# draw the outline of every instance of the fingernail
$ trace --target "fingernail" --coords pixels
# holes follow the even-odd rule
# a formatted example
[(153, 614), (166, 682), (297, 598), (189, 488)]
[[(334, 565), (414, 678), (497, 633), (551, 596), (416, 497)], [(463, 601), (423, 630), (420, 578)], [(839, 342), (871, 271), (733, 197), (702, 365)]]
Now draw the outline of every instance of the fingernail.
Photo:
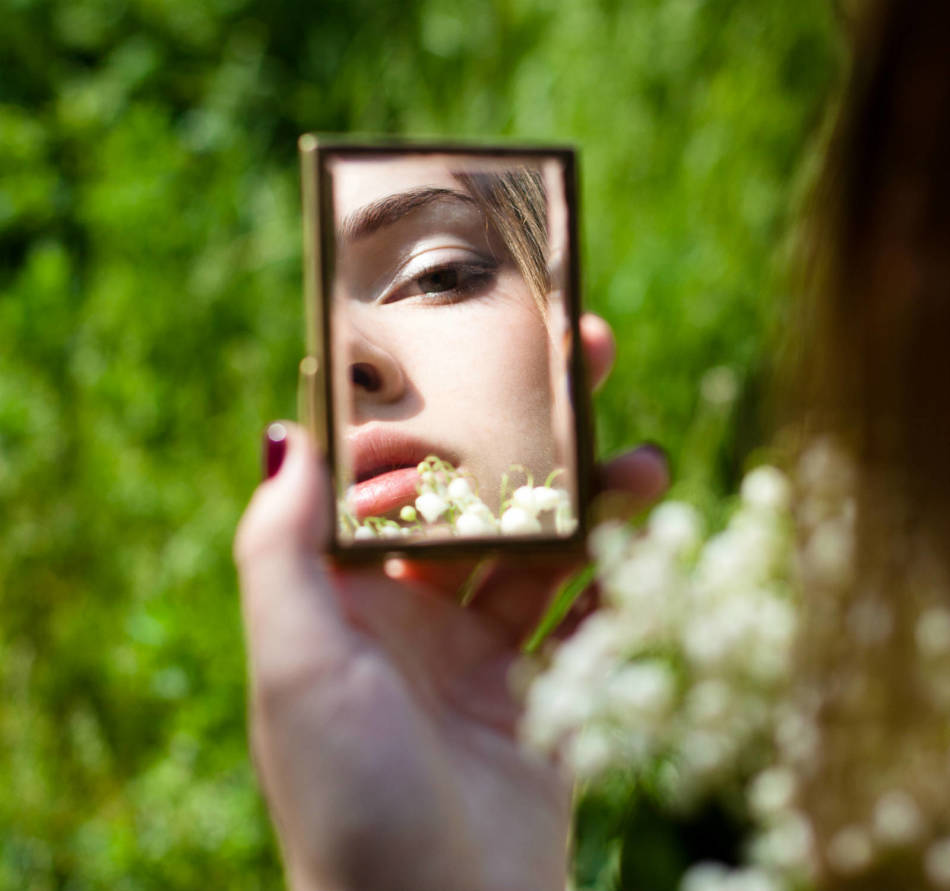
[(268, 425), (263, 435), (262, 450), (262, 471), (263, 479), (268, 480), (275, 476), (280, 469), (286, 453), (287, 441), (287, 430), (285, 426), (277, 421)]
[(668, 453), (663, 447), (656, 443), (648, 440), (638, 447), (638, 451), (646, 451), (651, 453), (662, 461), (669, 468), (669, 457)]

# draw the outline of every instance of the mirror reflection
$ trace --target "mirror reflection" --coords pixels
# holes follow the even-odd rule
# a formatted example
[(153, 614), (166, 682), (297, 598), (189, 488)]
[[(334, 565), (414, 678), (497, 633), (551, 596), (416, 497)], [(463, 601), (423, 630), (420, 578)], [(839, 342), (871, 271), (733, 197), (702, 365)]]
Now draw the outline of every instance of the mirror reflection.
[(572, 339), (565, 284), (568, 220), (562, 162), (551, 158), (393, 152), (379, 155), (339, 156), (329, 158), (335, 247), (330, 312), (336, 445), (339, 537), (345, 542), (390, 538), (417, 540), (571, 535), (576, 525), (575, 425), (571, 407), (568, 367)]

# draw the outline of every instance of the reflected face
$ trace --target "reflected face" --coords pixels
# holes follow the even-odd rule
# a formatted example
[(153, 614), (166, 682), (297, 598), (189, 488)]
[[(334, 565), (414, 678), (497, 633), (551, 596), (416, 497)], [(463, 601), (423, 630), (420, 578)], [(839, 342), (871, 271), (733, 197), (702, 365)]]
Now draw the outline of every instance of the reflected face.
[(474, 480), (485, 503), (497, 512), (502, 475), (517, 463), (526, 467), (539, 485), (558, 463), (558, 450), (552, 429), (551, 346), (543, 295), (530, 285), (506, 243), (459, 172), (465, 159), (436, 156), (337, 161), (332, 169), (337, 248), (333, 307), (335, 372), (338, 405), (349, 412), (339, 430), (355, 484), (348, 497), (348, 507), (358, 517), (390, 515), (414, 501), (418, 479), (415, 466), (430, 453), (448, 461)]

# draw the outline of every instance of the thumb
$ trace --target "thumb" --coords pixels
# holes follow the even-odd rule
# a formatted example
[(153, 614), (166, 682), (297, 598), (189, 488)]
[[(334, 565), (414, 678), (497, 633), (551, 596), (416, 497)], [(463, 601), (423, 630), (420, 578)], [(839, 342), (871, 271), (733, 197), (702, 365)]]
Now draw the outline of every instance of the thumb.
[(234, 549), (242, 593), (242, 607), (250, 661), (252, 688), (257, 691), (293, 685), (345, 655), (348, 633), (333, 591), (332, 579), (322, 555), (328, 533), (330, 487), (324, 466), (307, 432), (296, 425), (280, 422), (286, 437), (286, 454), (277, 474), (257, 489), (238, 527)]
[[(252, 557), (260, 550), (269, 551), (276, 542), (301, 548), (312, 554), (323, 550), (328, 533), (327, 506), (328, 488), (323, 460), (318, 456), (309, 434), (300, 426), (289, 422), (280, 421), (269, 425), (265, 433), (265, 449), (271, 451), (273, 447), (283, 445), (284, 457), (276, 467), (268, 467), (269, 478), (256, 491), (239, 525), (235, 541), (235, 557), (239, 567), (245, 557)], [(272, 463), (273, 457), (268, 454), (268, 464)]]

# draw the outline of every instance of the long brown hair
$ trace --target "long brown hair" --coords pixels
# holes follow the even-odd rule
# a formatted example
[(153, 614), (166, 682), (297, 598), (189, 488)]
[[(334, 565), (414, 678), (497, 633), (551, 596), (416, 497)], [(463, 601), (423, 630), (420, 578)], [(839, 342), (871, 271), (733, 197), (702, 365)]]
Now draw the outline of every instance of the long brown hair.
[[(933, 887), (922, 852), (934, 838), (950, 833), (950, 689), (950, 648), (933, 647), (933, 631), (950, 623), (950, 4), (945, 0), (868, 0), (854, 30), (853, 63), (815, 196), (806, 261), (810, 280), (796, 328), (798, 403), (807, 441), (835, 442), (841, 462), (806, 450), (801, 513), (804, 606), (802, 635), (795, 682), (801, 723), (813, 744), (791, 759), (800, 779), (800, 806), (812, 823), (821, 885), (834, 888)], [(897, 804), (916, 817), (913, 840), (881, 840), (881, 814)], [(874, 853), (864, 865), (839, 855), (858, 838), (865, 838)], [(831, 541), (827, 536), (846, 527), (848, 534)]]
[(550, 286), (547, 258), (548, 248), (547, 198), (541, 170), (528, 167), (516, 167), (498, 172), (454, 173), (455, 177), (463, 184), (483, 210), (490, 224), (500, 236), (529, 287), (540, 310), (544, 315)]
[(804, 390), (812, 423), (844, 437), (863, 463), (886, 465), (921, 508), (950, 519), (950, 172), (950, 4), (944, 0), (874, 0), (855, 29), (853, 67), (817, 193), (809, 263), (813, 277), (800, 330), (804, 351)]

